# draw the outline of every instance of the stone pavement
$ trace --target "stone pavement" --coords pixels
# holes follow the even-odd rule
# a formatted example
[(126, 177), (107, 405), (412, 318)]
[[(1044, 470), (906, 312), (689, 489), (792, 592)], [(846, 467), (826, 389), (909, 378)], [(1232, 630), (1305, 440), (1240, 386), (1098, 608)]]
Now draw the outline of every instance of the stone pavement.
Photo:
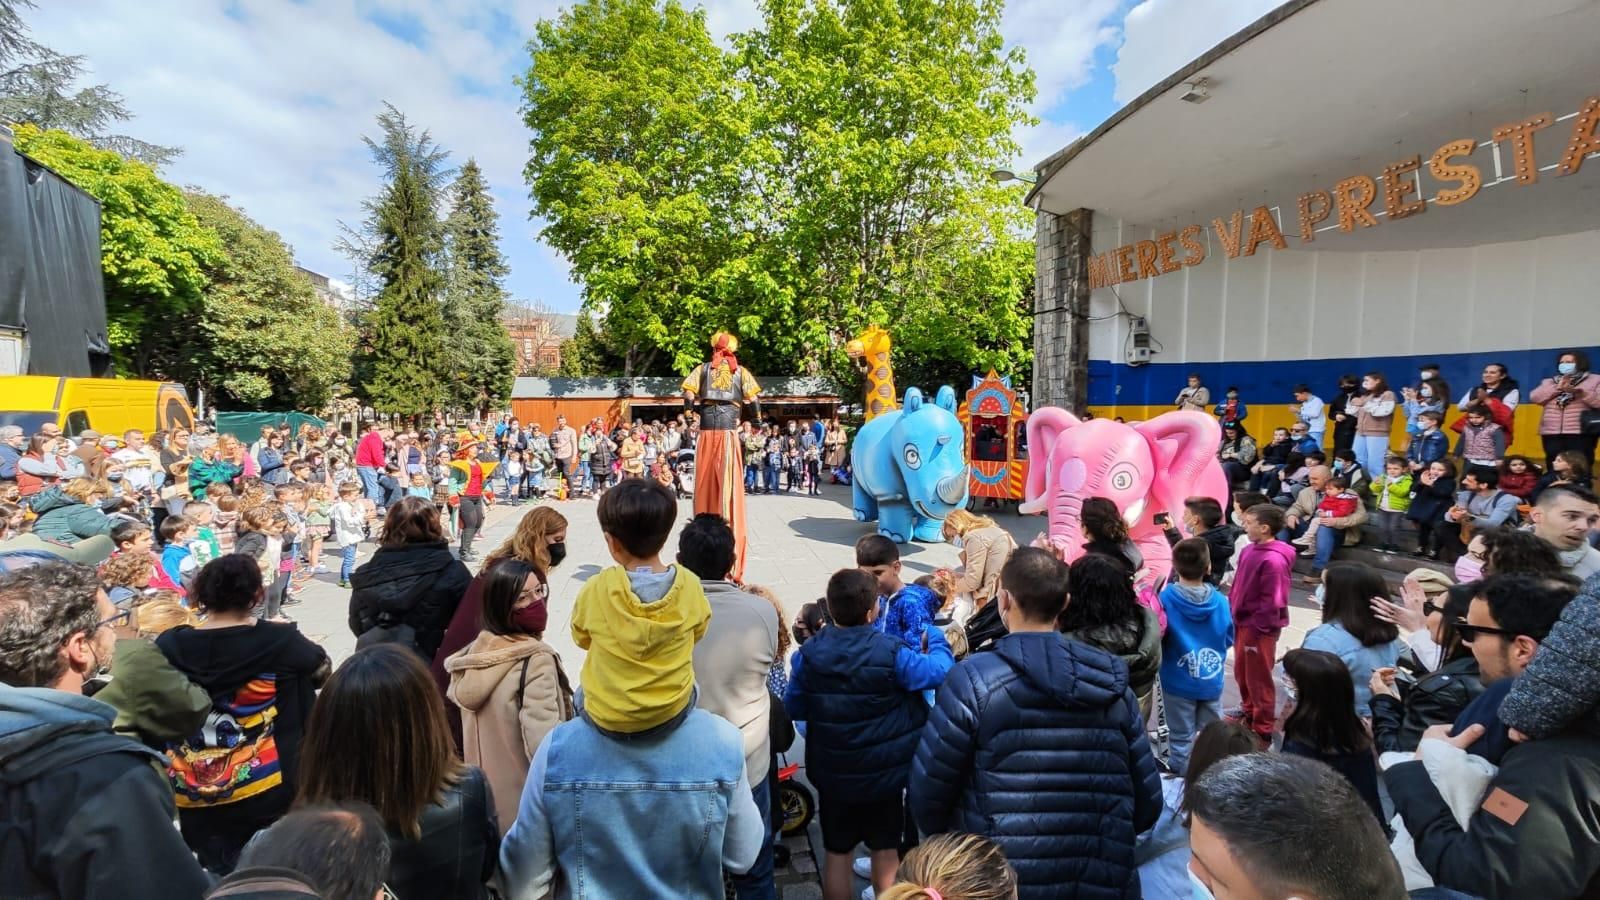
[[(802, 604), (822, 597), (828, 577), (837, 569), (854, 565), (854, 542), (872, 528), (852, 518), (850, 488), (829, 485), (821, 497), (753, 495), (747, 499), (748, 545), (745, 581), (770, 587), (784, 604), (786, 628)], [(550, 574), (550, 625), (545, 638), (560, 654), (565, 670), (575, 681), (584, 656), (571, 639), (570, 618), (575, 599), (584, 581), (612, 563), (599, 529), (593, 501), (581, 499), (550, 503), (569, 519), (568, 559)], [(301, 594), (302, 602), (286, 609), (306, 634), (323, 645), (337, 664), (354, 652), (355, 639), (347, 625), (348, 591), (336, 587), (337, 556), (325, 557), (335, 574), (317, 576)], [(820, 897), (817, 869), (822, 857), (819, 826), (813, 821), (809, 835), (788, 840), (792, 855), (790, 867), (778, 872), (781, 899), (790, 900)], [(903, 576), (906, 581), (958, 563), (958, 551), (950, 545), (902, 545)], [(488, 511), (482, 540), (476, 545), (481, 558), (505, 540), (531, 504), (516, 506), (500, 504)], [(1306, 631), (1318, 624), (1320, 616), (1306, 589), (1296, 584), (1290, 625), (1279, 642), (1280, 654), (1300, 644)], [(1044, 529), (1044, 517), (1020, 517), (1001, 509), (993, 517), (1025, 547)], [(692, 516), (692, 501), (682, 500), (680, 525)], [(669, 561), (676, 546), (676, 529), (663, 555)], [(803, 759), (800, 740), (788, 757), (795, 762)], [(372, 545), (363, 545), (357, 565), (370, 557)], [(1225, 700), (1232, 702), (1237, 696), (1230, 679)]]

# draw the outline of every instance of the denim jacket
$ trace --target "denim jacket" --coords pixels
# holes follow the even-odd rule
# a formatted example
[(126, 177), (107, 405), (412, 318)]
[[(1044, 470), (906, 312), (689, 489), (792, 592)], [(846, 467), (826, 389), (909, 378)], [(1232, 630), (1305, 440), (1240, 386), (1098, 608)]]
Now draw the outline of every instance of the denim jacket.
[(748, 785), (741, 732), (728, 721), (690, 705), (687, 712), (650, 731), (631, 735), (608, 733), (591, 723), (583, 710), (581, 690), (574, 702), (578, 717), (556, 727), (540, 744), (531, 763), (516, 821), (502, 842), (500, 860), (503, 894), (510, 900), (532, 900), (551, 894), (558, 898), (673, 897), (714, 899), (723, 897), (722, 870), (744, 873), (753, 865), (762, 844), (763, 825)]

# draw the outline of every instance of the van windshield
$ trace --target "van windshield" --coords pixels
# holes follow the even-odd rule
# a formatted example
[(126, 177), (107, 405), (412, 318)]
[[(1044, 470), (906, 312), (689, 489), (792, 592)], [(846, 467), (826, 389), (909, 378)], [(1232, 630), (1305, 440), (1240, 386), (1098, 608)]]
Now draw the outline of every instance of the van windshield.
[(57, 422), (57, 413), (53, 411), (40, 412), (22, 411), (0, 411), (0, 426), (21, 426), (24, 436), (31, 436), (37, 433), (44, 424)]

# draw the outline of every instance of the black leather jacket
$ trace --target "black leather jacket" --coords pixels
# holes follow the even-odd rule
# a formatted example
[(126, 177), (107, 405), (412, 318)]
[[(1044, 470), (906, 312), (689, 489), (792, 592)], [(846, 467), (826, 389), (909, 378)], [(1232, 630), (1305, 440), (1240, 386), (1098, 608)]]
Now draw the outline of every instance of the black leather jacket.
[(1451, 724), (1469, 702), (1483, 692), (1476, 661), (1470, 653), (1442, 665), (1438, 670), (1421, 677), (1406, 693), (1402, 701), (1387, 695), (1375, 694), (1371, 701), (1372, 725), (1376, 747), (1381, 752), (1399, 751), (1407, 752), (1416, 750), (1424, 730), (1433, 724)]
[(495, 811), (484, 774), (477, 767), (469, 767), (461, 782), (446, 789), (440, 802), (425, 809), (421, 818), (421, 838), (413, 840), (390, 834), (391, 866), (386, 883), (399, 900), (480, 900), (489, 896), (486, 886), (497, 865), (500, 837)]

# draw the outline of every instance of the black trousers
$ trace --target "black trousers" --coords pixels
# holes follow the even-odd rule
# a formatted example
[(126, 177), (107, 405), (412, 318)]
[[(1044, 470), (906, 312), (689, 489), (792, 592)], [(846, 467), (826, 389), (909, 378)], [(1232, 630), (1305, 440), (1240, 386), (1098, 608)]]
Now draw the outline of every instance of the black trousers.
[(1600, 435), (1588, 434), (1564, 434), (1562, 435), (1545, 435), (1541, 437), (1547, 463), (1557, 455), (1563, 452), (1574, 451), (1579, 452), (1592, 468), (1597, 444), (1600, 439)]
[(484, 511), (484, 502), (482, 498), (461, 495), (458, 513), (460, 525), (460, 548), (459, 555), (464, 557), (472, 554), (472, 542), (483, 525)]

